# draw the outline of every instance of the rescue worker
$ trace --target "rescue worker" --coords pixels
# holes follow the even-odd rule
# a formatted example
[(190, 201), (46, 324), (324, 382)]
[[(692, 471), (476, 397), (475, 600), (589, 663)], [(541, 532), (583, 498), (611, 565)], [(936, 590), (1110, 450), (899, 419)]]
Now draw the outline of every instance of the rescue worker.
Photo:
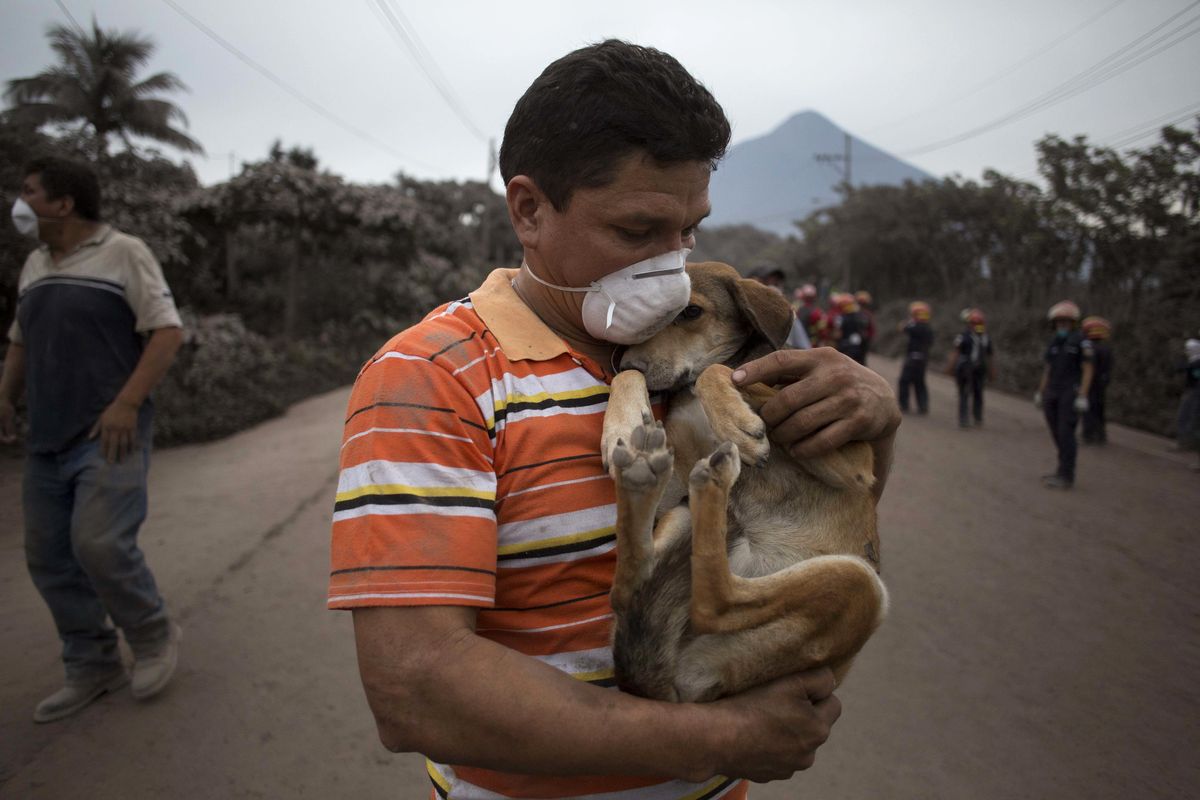
[(1076, 304), (1067, 299), (1049, 308), (1047, 317), (1054, 331), (1044, 356), (1045, 364), (1038, 389), (1034, 396), (1035, 406), (1042, 408), (1052, 437), (1058, 452), (1058, 466), (1055, 473), (1043, 476), (1043, 484), (1049, 488), (1068, 489), (1074, 486), (1077, 448), (1075, 432), (1078, 415), (1088, 410), (1088, 398), (1094, 371), (1093, 343), (1076, 330), (1080, 317), (1080, 310)]
[(817, 301), (818, 293), (816, 287), (808, 282), (794, 291), (795, 302), (793, 308), (796, 316), (804, 326), (809, 339), (813, 346), (819, 346), (828, 345), (827, 325), (826, 316), (821, 310)]
[(986, 379), (994, 380), (993, 349), (990, 337), (986, 331), (986, 318), (981, 310), (972, 307), (965, 315), (966, 328), (954, 339), (954, 347), (950, 354), (946, 372), (955, 376), (959, 398), (959, 427), (969, 428), (973, 416), (975, 426), (983, 426), (983, 392)]
[(1084, 444), (1106, 445), (1106, 391), (1110, 381), (1113, 361), (1112, 353), (1108, 341), (1111, 335), (1112, 324), (1106, 319), (1098, 316), (1090, 316), (1083, 319), (1081, 329), (1084, 337), (1091, 342), (1093, 349), (1094, 367), (1093, 378), (1088, 395), (1088, 410), (1083, 414), (1082, 437)]
[(865, 353), (867, 324), (853, 295), (846, 293), (835, 294), (835, 305), (838, 315), (834, 324), (836, 331), (836, 346), (838, 350), (861, 364), (865, 363)]
[(933, 339), (933, 332), (929, 323), (931, 318), (931, 308), (926, 302), (916, 301), (909, 305), (910, 320), (901, 324), (900, 329), (907, 337), (906, 353), (899, 379), (898, 401), (902, 413), (908, 413), (910, 386), (915, 394), (918, 413), (922, 415), (928, 414), (929, 406), (926, 372), (929, 355)]
[(867, 290), (858, 290), (854, 296), (859, 308), (859, 312), (865, 321), (865, 327), (862, 364), (867, 364), (867, 357), (876, 334), (875, 321), (873, 311), (873, 298)]

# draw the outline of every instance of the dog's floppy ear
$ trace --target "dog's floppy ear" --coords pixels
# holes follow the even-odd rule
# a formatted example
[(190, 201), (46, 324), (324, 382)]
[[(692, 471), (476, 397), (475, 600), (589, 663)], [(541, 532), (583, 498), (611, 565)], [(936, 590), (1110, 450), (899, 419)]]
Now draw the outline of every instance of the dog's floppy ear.
[(792, 329), (793, 315), (790, 305), (780, 292), (753, 279), (739, 278), (733, 282), (732, 291), (734, 299), (746, 318), (759, 333), (768, 341), (773, 349), (779, 349), (784, 345)]

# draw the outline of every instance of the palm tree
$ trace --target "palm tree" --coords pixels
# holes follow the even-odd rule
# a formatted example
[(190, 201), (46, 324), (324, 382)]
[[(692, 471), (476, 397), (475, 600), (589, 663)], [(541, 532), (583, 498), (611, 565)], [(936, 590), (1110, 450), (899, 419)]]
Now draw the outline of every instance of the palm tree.
[(177, 106), (154, 95), (187, 88), (173, 73), (159, 73), (137, 82), (135, 73), (147, 62), (155, 47), (151, 40), (135, 32), (102, 31), (93, 18), (91, 36), (81, 28), (74, 29), (61, 25), (52, 25), (47, 34), (60, 62), (34, 76), (9, 81), (4, 97), (13, 105), (5, 114), (15, 123), (40, 127), (47, 124), (67, 125), (81, 121), (80, 132), (91, 134), (97, 158), (106, 158), (109, 135), (119, 136), (129, 150), (135, 151), (130, 135), (156, 140), (188, 152), (204, 152), (199, 143), (171, 124), (177, 120), (187, 125), (186, 117)]

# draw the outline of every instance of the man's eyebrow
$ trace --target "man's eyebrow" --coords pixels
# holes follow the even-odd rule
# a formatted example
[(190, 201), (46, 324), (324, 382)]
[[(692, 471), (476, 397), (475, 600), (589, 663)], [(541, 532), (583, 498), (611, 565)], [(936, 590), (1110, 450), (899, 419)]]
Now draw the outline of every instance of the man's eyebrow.
[[(621, 219), (624, 224), (641, 225), (650, 227), (662, 225), (671, 222), (667, 217), (644, 213), (634, 213)], [(697, 226), (713, 212), (710, 207), (706, 212), (693, 222), (691, 223), (689, 227)]]

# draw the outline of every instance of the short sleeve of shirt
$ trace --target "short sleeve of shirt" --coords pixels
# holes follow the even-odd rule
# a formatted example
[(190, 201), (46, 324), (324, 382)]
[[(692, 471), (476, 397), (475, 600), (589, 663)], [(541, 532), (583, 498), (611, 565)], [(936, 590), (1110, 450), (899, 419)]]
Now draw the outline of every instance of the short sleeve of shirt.
[(129, 264), (128, 282), (126, 286), (127, 299), (136, 317), (136, 330), (141, 333), (167, 327), (181, 327), (182, 323), (160, 265), (148, 247), (139, 239), (128, 237), (126, 246)]
[(333, 520), (328, 605), (335, 609), (381, 606), (453, 605), (484, 607), (494, 604), (497, 557), (496, 478), (487, 424), (470, 391), (447, 370), (419, 352), (405, 352), (405, 343), (418, 344), (418, 337), (401, 335), (364, 367), (355, 384), (348, 407)]
[(1092, 363), (1095, 358), (1095, 349), (1091, 341), (1087, 339), (1083, 339), (1080, 343), (1080, 353), (1082, 362), (1087, 363)]

